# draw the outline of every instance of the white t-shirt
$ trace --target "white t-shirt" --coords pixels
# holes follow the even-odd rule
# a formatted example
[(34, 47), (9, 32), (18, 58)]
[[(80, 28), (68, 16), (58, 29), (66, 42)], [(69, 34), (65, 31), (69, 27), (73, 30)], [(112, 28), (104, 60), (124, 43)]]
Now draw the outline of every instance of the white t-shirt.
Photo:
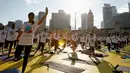
[(15, 40), (17, 40), (17, 37), (19, 33), (17, 31), (16, 33)]
[(14, 29), (10, 28), (7, 33), (7, 41), (15, 41), (17, 37), (18, 33), (17, 34), (17, 29)]
[(117, 37), (118, 41), (122, 42), (120, 41), (122, 41), (120, 37)]
[(122, 39), (123, 42), (127, 41), (127, 40), (124, 36)]
[(80, 38), (80, 42), (83, 42), (84, 38), (83, 36), (81, 37)]
[(59, 40), (60, 38), (59, 34), (54, 33), (54, 38), (55, 40)]
[(95, 38), (93, 37), (88, 37), (89, 43), (90, 46), (94, 47), (95, 45)]
[(80, 37), (80, 42), (81, 42), (85, 43), (86, 41), (86, 40), (85, 36), (81, 36), (83, 37)]
[(40, 42), (42, 43), (46, 43), (46, 35), (48, 35), (44, 32), (43, 31), (40, 35)]
[[(22, 26), (21, 31), (23, 31), (23, 32), (22, 36), (21, 36), (18, 44), (21, 45), (33, 45), (34, 33), (38, 27), (38, 22), (35, 22), (32, 26), (32, 24), (28, 22), (24, 22), (24, 24)], [(32, 32), (31, 33), (31, 31), (32, 31)]]
[(112, 40), (113, 43), (118, 43), (118, 38), (117, 37), (113, 37)]
[(111, 43), (111, 38), (109, 37), (107, 37), (106, 40), (107, 43)]
[(48, 40), (50, 39), (50, 35), (47, 31), (46, 36)]
[(0, 43), (4, 43), (6, 38), (6, 35), (7, 31), (5, 30), (0, 30)]
[(77, 41), (77, 38), (75, 34), (72, 34), (72, 37), (71, 37), (73, 41)]

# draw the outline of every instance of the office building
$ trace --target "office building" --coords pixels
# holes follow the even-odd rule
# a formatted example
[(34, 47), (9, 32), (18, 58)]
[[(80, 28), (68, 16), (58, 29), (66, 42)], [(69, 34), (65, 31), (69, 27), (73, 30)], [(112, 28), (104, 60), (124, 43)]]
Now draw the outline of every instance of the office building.
[(123, 28), (130, 28), (130, 19), (129, 21), (130, 17), (130, 13), (128, 12), (124, 12), (126, 13), (122, 13), (113, 17), (113, 22), (118, 21), (120, 23), (120, 27)]
[(81, 28), (82, 30), (86, 30), (87, 28), (87, 13), (83, 13), (85, 14), (81, 14)]
[[(70, 23), (70, 15), (65, 13), (63, 10), (59, 10), (58, 13), (52, 13), (52, 15), (50, 21), (50, 27), (49, 25), (50, 30), (59, 30), (57, 29), (62, 30), (71, 30)], [(69, 27), (69, 28), (68, 29), (68, 27)]]
[(129, 10), (130, 13), (130, 1), (128, 4)]
[(116, 16), (118, 14), (117, 11), (116, 6), (112, 6), (112, 16)]
[[(104, 28), (113, 28), (113, 26), (112, 21), (114, 12), (112, 12), (112, 8), (110, 4), (104, 4), (103, 11), (103, 18), (104, 24)], [(115, 8), (115, 7), (113, 7), (113, 9), (116, 13)]]
[(93, 29), (94, 23), (94, 17), (92, 12), (91, 11), (90, 9), (89, 12), (87, 16), (87, 29), (91, 29), (89, 30)]

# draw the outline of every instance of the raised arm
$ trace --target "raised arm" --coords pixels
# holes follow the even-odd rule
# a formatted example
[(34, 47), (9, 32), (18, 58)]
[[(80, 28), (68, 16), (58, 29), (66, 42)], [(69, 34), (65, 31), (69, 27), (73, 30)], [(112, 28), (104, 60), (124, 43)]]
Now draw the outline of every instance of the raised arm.
[(39, 25), (45, 20), (47, 15), (48, 15), (48, 8), (46, 6), (46, 13), (42, 18), (42, 19), (38, 21), (38, 25)]

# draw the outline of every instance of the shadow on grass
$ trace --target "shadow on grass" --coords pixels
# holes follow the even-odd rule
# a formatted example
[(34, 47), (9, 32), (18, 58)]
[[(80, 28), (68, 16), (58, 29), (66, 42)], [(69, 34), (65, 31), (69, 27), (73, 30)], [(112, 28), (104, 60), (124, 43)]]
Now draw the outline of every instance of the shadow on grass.
[(114, 66), (110, 63), (104, 60), (103, 59), (102, 64), (101, 62), (98, 66), (97, 64), (97, 67), (100, 73), (114, 73), (112, 71), (114, 70)]
[(33, 70), (44, 66), (42, 65), (54, 55), (54, 54), (51, 55), (47, 57), (43, 56), (41, 56), (37, 62), (35, 64), (31, 65), (31, 69), (25, 73), (32, 73)]

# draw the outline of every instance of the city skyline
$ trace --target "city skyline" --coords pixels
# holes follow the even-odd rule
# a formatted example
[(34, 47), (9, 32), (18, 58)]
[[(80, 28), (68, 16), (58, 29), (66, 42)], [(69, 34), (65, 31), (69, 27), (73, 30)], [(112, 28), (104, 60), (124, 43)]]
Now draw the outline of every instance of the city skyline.
[[(90, 8), (94, 14), (95, 19), (94, 20), (94, 25), (98, 27), (99, 29), (102, 19), (103, 21), (103, 17), (102, 8), (104, 3), (107, 3), (113, 5), (111, 6), (116, 6), (117, 8), (118, 13), (127, 12), (129, 11), (128, 4), (129, 0), (122, 0), (117, 2), (119, 3), (115, 2), (118, 0), (95, 0), (97, 1), (93, 0), (75, 0), (77, 2), (73, 2), (74, 0), (66, 0), (68, 1), (62, 0), (54, 0), (56, 1), (50, 0), (36, 0), (38, 1), (34, 0), (14, 0), (10, 2), (7, 0), (1, 0), (0, 4), (1, 6), (0, 5), (1, 9), (1, 13), (0, 16), (3, 16), (0, 19), (0, 23), (4, 23), (2, 24), (6, 25), (8, 21), (12, 21), (19, 20), (19, 19), (23, 21), (27, 21), (28, 17), (27, 19), (27, 14), (30, 12), (34, 12), (36, 16), (40, 11), (45, 11), (45, 9), (46, 5), (49, 9), (49, 14), (47, 20), (47, 25), (49, 25), (49, 21), (51, 17), (51, 13), (59, 12), (57, 11), (60, 10), (64, 10), (67, 14), (71, 14), (71, 26), (74, 27), (74, 12), (77, 11), (77, 28), (81, 27), (81, 18), (80, 14), (83, 13), (88, 13)], [(76, 8), (76, 3), (78, 3), (79, 1), (79, 3)], [(70, 7), (71, 3), (74, 6)], [(82, 4), (82, 6), (78, 7), (78, 6)], [(6, 3), (6, 7), (5, 5)]]

